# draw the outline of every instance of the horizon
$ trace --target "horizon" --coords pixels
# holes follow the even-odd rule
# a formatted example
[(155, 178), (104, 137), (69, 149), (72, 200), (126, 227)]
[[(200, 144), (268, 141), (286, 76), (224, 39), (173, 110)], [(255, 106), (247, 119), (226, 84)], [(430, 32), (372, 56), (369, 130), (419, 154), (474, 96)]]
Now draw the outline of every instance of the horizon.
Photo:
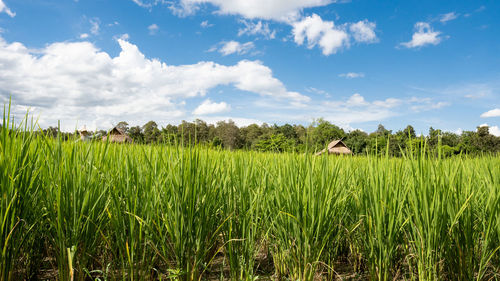
[(190, 0), (160, 1), (155, 0), (69, 1), (62, 3), (56, 0), (15, 2), (11, 0), (0, 0), (0, 102), (7, 103), (12, 96), (12, 112), (18, 121), (29, 110), (43, 128), (56, 127), (60, 119), (62, 131), (72, 131), (85, 125), (95, 131), (109, 128), (124, 120), (131, 126), (141, 126), (151, 120), (162, 126), (200, 119), (210, 124), (231, 119), (240, 127), (252, 124), (290, 124), (307, 126), (320, 117), (348, 131), (358, 129), (368, 133), (375, 131), (379, 123), (395, 133), (410, 124), (418, 134), (426, 135), (430, 127), (449, 132), (476, 131), (476, 127), (488, 125), (491, 134), (500, 137), (500, 39), (495, 31), (500, 29), (500, 3), (481, 1), (453, 3), (436, 3), (432, 1), (413, 1), (395, 4), (360, 1), (305, 0), (301, 1)]

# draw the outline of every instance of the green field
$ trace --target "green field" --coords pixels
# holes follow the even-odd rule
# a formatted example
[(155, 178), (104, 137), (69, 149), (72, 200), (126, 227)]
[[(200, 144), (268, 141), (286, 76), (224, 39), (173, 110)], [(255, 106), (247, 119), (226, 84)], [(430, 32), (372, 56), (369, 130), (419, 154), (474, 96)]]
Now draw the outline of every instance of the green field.
[(219, 151), (202, 147), (183, 148), (163, 145), (125, 145), (63, 141), (31, 133), (32, 127), (10, 130), (5, 119), (0, 134), (0, 181), (1, 185), (0, 212), (0, 280), (46, 279), (71, 280), (312, 280), (500, 280), (500, 157), (492, 155), (472, 158), (462, 156), (444, 159), (408, 152), (402, 159), (379, 156), (335, 157), (294, 154)]

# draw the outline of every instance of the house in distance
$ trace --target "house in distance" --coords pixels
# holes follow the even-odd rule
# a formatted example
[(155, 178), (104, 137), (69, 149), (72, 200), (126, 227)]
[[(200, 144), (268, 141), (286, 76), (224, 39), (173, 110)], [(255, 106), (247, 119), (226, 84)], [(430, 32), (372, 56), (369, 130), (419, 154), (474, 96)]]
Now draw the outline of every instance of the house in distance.
[(352, 151), (343, 143), (341, 139), (339, 140), (335, 140), (329, 143), (327, 147), (316, 154), (316, 155), (320, 155), (324, 153), (340, 155), (348, 155), (352, 154)]
[(109, 136), (109, 142), (124, 143), (131, 143), (133, 142), (132, 138), (125, 133), (122, 129), (115, 126), (109, 131), (107, 136), (103, 136), (102, 139), (105, 143), (108, 139)]

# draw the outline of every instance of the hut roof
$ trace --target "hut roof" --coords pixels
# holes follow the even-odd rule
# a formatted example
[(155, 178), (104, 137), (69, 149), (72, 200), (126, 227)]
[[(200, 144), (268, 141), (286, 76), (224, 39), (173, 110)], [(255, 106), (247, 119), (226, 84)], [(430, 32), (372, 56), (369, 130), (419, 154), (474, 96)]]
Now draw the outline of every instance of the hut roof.
[[(112, 142), (133, 142), (132, 138), (123, 130), (122, 129), (115, 126), (111, 130), (110, 129), (108, 133), (110, 137), (109, 140)], [(101, 139), (105, 142), (108, 138), (109, 137), (105, 136)]]
[(328, 154), (352, 154), (352, 151), (343, 143), (342, 139), (338, 139), (340, 140), (335, 140), (329, 143), (327, 147), (316, 154), (316, 155), (320, 155), (326, 152), (328, 152)]
[(112, 128), (109, 132), (111, 134), (112, 134), (115, 133), (113, 134), (127, 135), (124, 130), (116, 126)]
[(328, 145), (328, 149), (330, 149), (334, 147), (338, 144), (340, 143), (344, 146), (347, 147), (342, 141), (342, 139), (338, 139), (340, 140), (335, 140), (329, 143)]

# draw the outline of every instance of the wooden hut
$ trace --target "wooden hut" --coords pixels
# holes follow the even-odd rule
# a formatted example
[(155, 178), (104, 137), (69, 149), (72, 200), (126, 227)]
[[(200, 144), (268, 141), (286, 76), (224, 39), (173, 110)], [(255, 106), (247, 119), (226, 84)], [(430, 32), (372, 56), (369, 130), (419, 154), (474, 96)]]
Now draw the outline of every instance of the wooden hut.
[(340, 155), (340, 154), (344, 155), (348, 155), (352, 154), (352, 151), (343, 143), (341, 139), (339, 140), (335, 140), (328, 144), (327, 148), (324, 149), (317, 153), (316, 154), (316, 155), (320, 155), (324, 153), (328, 152), (328, 154), (333, 154)]
[(102, 140), (105, 141), (107, 141), (108, 135), (110, 139), (109, 140), (110, 142), (125, 143), (132, 143), (133, 141), (131, 137), (126, 134), (123, 130), (115, 126), (114, 128), (113, 128), (109, 131), (107, 136), (103, 136)]
[(87, 141), (91, 140), (91, 132), (88, 131), (85, 125), (84, 125), (81, 130), (78, 131), (80, 135), (80, 140), (83, 141)]

